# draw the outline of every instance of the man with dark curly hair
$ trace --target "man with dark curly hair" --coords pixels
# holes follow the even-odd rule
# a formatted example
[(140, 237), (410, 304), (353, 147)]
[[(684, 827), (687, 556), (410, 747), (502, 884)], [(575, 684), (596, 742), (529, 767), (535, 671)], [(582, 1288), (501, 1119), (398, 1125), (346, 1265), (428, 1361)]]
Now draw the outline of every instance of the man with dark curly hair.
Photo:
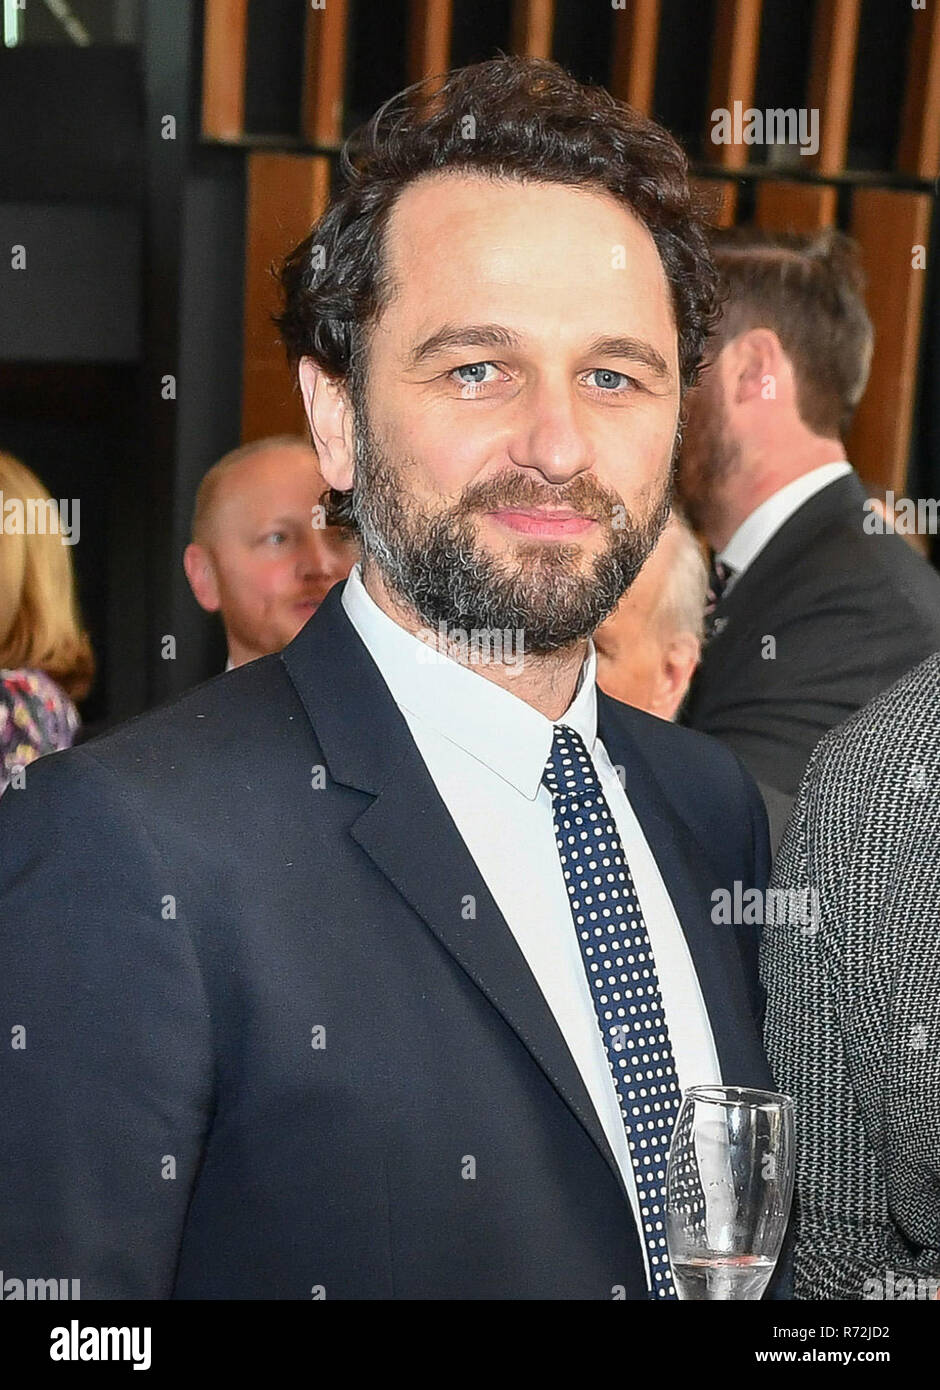
[(762, 887), (768, 866), (766, 823), (757, 790), (733, 755), (708, 739), (617, 703), (596, 690), (592, 634), (636, 576), (667, 519), (679, 413), (714, 312), (715, 277), (677, 144), (657, 125), (548, 63), (502, 57), (390, 101), (350, 146), (334, 203), (284, 266), (281, 329), (298, 378), (335, 521), (359, 533), (363, 560), (282, 653), (254, 662), (36, 773), (0, 815), (7, 924), (0, 938), (0, 987), (34, 1042), (2, 1075), (1, 1266), (68, 1273), (89, 1297), (466, 1299), (676, 1298), (665, 1238), (665, 1161), (682, 1088), (698, 1083), (770, 1085), (758, 1033), (754, 946), (710, 920), (717, 886)]

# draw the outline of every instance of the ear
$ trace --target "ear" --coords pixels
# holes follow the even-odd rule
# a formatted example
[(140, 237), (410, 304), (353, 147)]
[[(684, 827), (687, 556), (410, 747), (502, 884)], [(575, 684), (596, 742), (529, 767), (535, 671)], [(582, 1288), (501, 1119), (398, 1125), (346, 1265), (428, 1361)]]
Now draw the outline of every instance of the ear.
[(328, 486), (340, 491), (350, 491), (354, 480), (354, 459), (352, 410), (343, 384), (325, 373), (311, 357), (303, 357), (300, 362), (298, 375), (305, 411), (318, 457), (320, 471)]
[(669, 639), (664, 648), (661, 667), (650, 703), (654, 713), (667, 720), (673, 720), (676, 716), (684, 698), (700, 658), (701, 648), (699, 641), (692, 633), (680, 632)]
[(779, 382), (787, 360), (778, 336), (773, 330), (765, 328), (755, 328), (742, 333), (733, 343), (733, 397), (736, 404), (756, 399), (777, 399)]
[(200, 544), (192, 543), (186, 547), (183, 557), (184, 570), (196, 600), (206, 612), (218, 612), (221, 606), (217, 579), (214, 566), (208, 551)]

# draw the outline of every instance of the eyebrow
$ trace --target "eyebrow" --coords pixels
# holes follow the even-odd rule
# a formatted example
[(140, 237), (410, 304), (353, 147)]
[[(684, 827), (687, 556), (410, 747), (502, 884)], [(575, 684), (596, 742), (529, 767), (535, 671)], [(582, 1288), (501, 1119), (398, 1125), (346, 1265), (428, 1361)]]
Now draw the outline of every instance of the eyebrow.
[(595, 339), (589, 346), (587, 355), (613, 357), (634, 361), (644, 365), (658, 377), (665, 380), (671, 379), (672, 373), (667, 363), (657, 349), (643, 340), (628, 336), (608, 336)]
[(513, 350), (520, 346), (520, 337), (508, 329), (498, 324), (473, 324), (463, 325), (448, 323), (413, 348), (408, 358), (408, 368), (413, 369), (428, 359), (447, 349), (467, 346), (501, 348)]
[[(437, 354), (453, 348), (472, 347), (501, 348), (516, 351), (521, 345), (521, 339), (516, 333), (499, 324), (446, 324), (414, 347), (406, 360), (408, 369), (414, 369)], [(670, 380), (673, 374), (663, 356), (648, 342), (629, 336), (600, 336), (590, 344), (586, 355), (622, 358), (643, 364), (660, 379)]]

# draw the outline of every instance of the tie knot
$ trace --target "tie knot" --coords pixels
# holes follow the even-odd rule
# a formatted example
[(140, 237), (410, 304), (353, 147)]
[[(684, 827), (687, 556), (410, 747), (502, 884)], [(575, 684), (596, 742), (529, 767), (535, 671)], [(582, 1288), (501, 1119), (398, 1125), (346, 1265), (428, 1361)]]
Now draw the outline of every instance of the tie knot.
[(712, 554), (708, 580), (708, 591), (706, 605), (706, 612), (710, 613), (718, 604), (735, 573), (734, 568)]
[(555, 725), (554, 730), (553, 745), (541, 780), (554, 798), (560, 797), (586, 805), (593, 798), (601, 798), (602, 790), (593, 762), (580, 735), (569, 726)]

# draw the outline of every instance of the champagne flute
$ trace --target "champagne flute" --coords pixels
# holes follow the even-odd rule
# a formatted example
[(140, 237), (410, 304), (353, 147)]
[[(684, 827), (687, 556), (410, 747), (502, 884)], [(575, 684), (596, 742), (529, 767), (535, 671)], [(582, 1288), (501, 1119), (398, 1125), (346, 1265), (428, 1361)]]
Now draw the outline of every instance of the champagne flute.
[(793, 1100), (783, 1094), (730, 1086), (701, 1086), (686, 1089), (671, 1143), (667, 1171), (667, 1242), (677, 1294), (681, 1300), (759, 1300), (771, 1277), (783, 1242), (791, 1205), (795, 1164)]

